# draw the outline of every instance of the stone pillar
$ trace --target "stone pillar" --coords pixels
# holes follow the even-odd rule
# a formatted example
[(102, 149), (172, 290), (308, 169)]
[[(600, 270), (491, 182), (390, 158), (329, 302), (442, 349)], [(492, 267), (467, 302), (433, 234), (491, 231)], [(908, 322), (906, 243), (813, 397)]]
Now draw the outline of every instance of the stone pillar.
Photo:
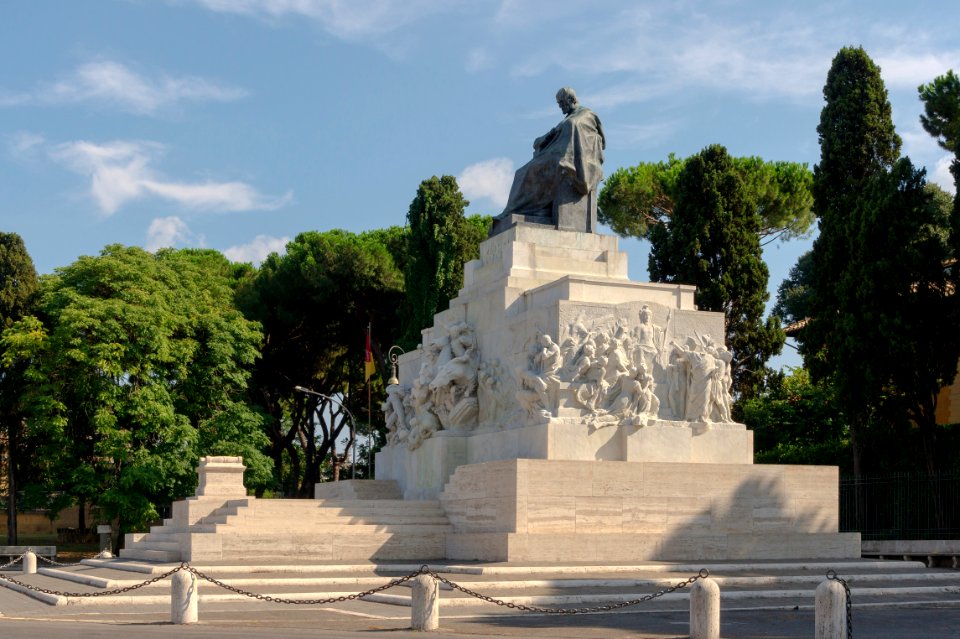
[(690, 595), (690, 639), (720, 639), (720, 591), (716, 582), (709, 578), (702, 578), (692, 585)]
[(186, 570), (181, 570), (173, 574), (171, 582), (171, 624), (187, 624), (198, 623), (198, 609), (197, 580), (194, 574)]
[(242, 456), (209, 456), (201, 458), (197, 470), (199, 479), (195, 497), (210, 497), (241, 498), (246, 496), (246, 490), (243, 484), (243, 474), (245, 470)]
[(820, 584), (815, 591), (815, 639), (847, 639), (846, 608), (846, 594), (843, 585), (837, 581), (828, 579)]
[(439, 629), (439, 582), (431, 575), (421, 574), (413, 580), (411, 599), (411, 628), (415, 630), (430, 631)]
[(22, 574), (35, 574), (37, 571), (37, 556), (33, 551), (28, 549), (24, 554), (22, 561)]
[[(198, 486), (194, 496), (174, 503), (172, 507), (172, 517), (176, 526), (185, 527), (196, 523), (231, 499), (247, 498), (243, 480), (244, 465), (242, 456), (209, 456), (201, 458), (197, 468), (198, 478)], [(184, 556), (183, 559), (189, 560), (192, 558)]]

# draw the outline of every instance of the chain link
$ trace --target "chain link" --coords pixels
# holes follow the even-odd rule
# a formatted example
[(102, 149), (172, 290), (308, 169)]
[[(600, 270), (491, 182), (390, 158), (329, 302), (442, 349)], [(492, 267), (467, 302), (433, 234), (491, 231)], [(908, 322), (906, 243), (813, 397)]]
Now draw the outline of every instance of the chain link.
[(458, 591), (484, 601), (512, 609), (529, 612), (569, 615), (611, 611), (646, 602), (687, 587), (699, 580), (709, 576), (708, 569), (702, 569), (695, 575), (672, 586), (651, 594), (632, 600), (589, 608), (544, 608), (508, 602), (473, 591), (446, 578), (424, 565), (418, 570), (392, 580), (385, 584), (362, 592), (320, 599), (292, 599), (256, 593), (236, 587), (210, 576), (183, 562), (177, 567), (144, 582), (111, 590), (88, 592), (65, 592), (33, 586), (7, 576), (0, 575), (0, 579), (33, 591), (56, 596), (71, 597), (94, 597), (114, 595), (130, 592), (161, 581), (180, 571), (186, 571), (198, 578), (236, 594), (254, 599), (276, 603), (298, 605), (321, 605), (362, 599), (393, 587), (401, 585), (420, 575), (428, 575)]
[(697, 574), (672, 586), (651, 594), (632, 600), (589, 608), (544, 608), (508, 602), (481, 594), (453, 582), (431, 570), (425, 565), (420, 568), (420, 574), (428, 574), (443, 583), (470, 596), (501, 606), (528, 612), (569, 615), (612, 611), (646, 602), (687, 587), (699, 580), (709, 576), (709, 571), (705, 568), (700, 570)]
[(60, 591), (33, 586), (0, 574), (0, 580), (6, 581), (27, 589), (33, 591), (56, 596), (71, 597), (96, 597), (120, 594), (136, 590), (163, 580), (182, 570), (189, 569), (186, 563), (182, 563), (180, 566), (146, 581), (136, 584), (111, 590), (88, 592), (68, 592)]
[(845, 604), (846, 612), (846, 618), (847, 630), (846, 639), (853, 639), (852, 601), (851, 592), (847, 583), (844, 579), (839, 577), (835, 571), (831, 569), (826, 573), (826, 577), (830, 580), (836, 581), (842, 585), (845, 591), (846, 600)]
[(82, 562), (67, 563), (62, 563), (52, 559), (43, 556), (37, 555), (38, 559), (47, 564), (59, 567), (70, 567), (74, 566), (81, 565)]
[(0, 570), (3, 570), (12, 566), (22, 561), (26, 554), (26, 552), (17, 557), (13, 559), (7, 563), (0, 566)]
[(287, 604), (300, 605), (321, 605), (360, 599), (402, 584), (422, 574), (423, 569), (393, 580), (386, 584), (363, 592), (347, 595), (332, 597), (324, 599), (290, 599), (255, 593), (230, 585), (207, 575), (188, 565), (184, 565), (184, 569), (198, 577), (224, 589), (240, 595), (264, 601)]

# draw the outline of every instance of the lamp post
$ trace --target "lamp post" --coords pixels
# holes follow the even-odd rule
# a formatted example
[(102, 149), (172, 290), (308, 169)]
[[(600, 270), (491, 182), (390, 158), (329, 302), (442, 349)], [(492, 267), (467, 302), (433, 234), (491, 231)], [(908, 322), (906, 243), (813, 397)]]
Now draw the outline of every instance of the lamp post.
[(346, 413), (350, 420), (352, 458), (351, 479), (356, 479), (356, 421), (352, 413), (344, 403), (334, 397), (308, 389), (300, 385), (293, 387), (296, 391), (316, 396), (332, 402), (340, 406)]
[(400, 347), (394, 344), (388, 351), (388, 357), (392, 367), (392, 375), (387, 381), (387, 386), (399, 384), (398, 373), (398, 354), (393, 351), (397, 350), (400, 351), (400, 355), (406, 352)]

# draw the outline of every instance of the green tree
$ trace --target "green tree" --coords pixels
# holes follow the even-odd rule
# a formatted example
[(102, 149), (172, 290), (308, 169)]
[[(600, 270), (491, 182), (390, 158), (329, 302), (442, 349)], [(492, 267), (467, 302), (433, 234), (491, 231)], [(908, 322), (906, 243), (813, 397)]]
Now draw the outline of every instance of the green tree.
[(939, 76), (929, 83), (918, 88), (920, 98), (924, 105), (924, 112), (920, 117), (922, 125), (927, 132), (934, 137), (942, 148), (955, 154), (951, 169), (955, 182), (960, 186), (960, 78), (950, 69), (945, 75)]
[(448, 308), (450, 300), (457, 296), (463, 282), (463, 267), (466, 262), (477, 257), (479, 243), (485, 237), (486, 229), (480, 230), (477, 224), (469, 223), (463, 212), (470, 203), (463, 197), (453, 176), (434, 177), (420, 183), (407, 215), (408, 233), (407, 259), (404, 277), (406, 296), (403, 333), (404, 348), (414, 348), (420, 341), (421, 330), (432, 325), (434, 315)]
[[(29, 469), (33, 456), (29, 454), (30, 442), (25, 439), (22, 426), (24, 414), (21, 398), (25, 388), (24, 371), (24, 362), (20, 360), (11, 360), (8, 366), (0, 367), (0, 425), (4, 439), (3, 458), (8, 491), (7, 514), (8, 545), (17, 544), (17, 510), (16, 491)], [(32, 261), (20, 236), (13, 233), (0, 233), (0, 332), (10, 327), (25, 315), (32, 313), (37, 300), (38, 278)]]
[(835, 394), (831, 385), (812, 383), (808, 372), (802, 368), (791, 371), (787, 376), (771, 376), (771, 383), (757, 396), (741, 403), (743, 421), (754, 433), (755, 461), (759, 463), (795, 464), (849, 465), (847, 432), (842, 413), (837, 411)]
[[(392, 234), (374, 231), (357, 235), (341, 230), (302, 233), (287, 245), (284, 255), (272, 254), (262, 264), (255, 278), (242, 288), (239, 301), (248, 317), (261, 323), (266, 337), (261, 360), (257, 363), (251, 384), (253, 396), (269, 416), (267, 427), (275, 473), (286, 495), (312, 498), (314, 484), (319, 481), (323, 464), (332, 463), (336, 475), (346, 449), (338, 453), (337, 443), (350, 427), (342, 406), (346, 405), (354, 415), (362, 415), (365, 401), (363, 369), (366, 327), (372, 322), (375, 338), (392, 341), (398, 334), (397, 310), (402, 300), (402, 277), (383, 238)], [(298, 385), (337, 399), (333, 402), (294, 391)]]
[(787, 276), (779, 286), (775, 305), (772, 313), (780, 319), (786, 325), (810, 319), (811, 314), (811, 283), (813, 264), (813, 255), (811, 251), (807, 251), (799, 257), (797, 262), (790, 270)]
[(735, 392), (742, 397), (752, 396), (760, 387), (766, 372), (765, 362), (782, 348), (784, 337), (777, 319), (763, 319), (769, 273), (763, 260), (759, 241), (762, 219), (738, 168), (723, 146), (712, 145), (686, 161), (676, 180), (674, 207), (669, 223), (649, 227), (648, 237), (652, 245), (649, 267), (651, 278), (655, 281), (697, 285), (696, 302), (700, 309), (723, 312), (725, 316), (725, 340), (734, 357), (732, 367)]
[(856, 362), (856, 371), (835, 377), (839, 392), (863, 398), (869, 406), (876, 407), (876, 416), (889, 430), (906, 416), (918, 428), (922, 439), (926, 469), (933, 474), (941, 465), (937, 439), (936, 411), (940, 390), (954, 381), (960, 350), (958, 299), (954, 293), (957, 282), (945, 265), (952, 254), (948, 241), (949, 217), (926, 187), (924, 170), (916, 170), (906, 157), (896, 163), (891, 171), (878, 174), (869, 182), (854, 217), (859, 222), (855, 239), (861, 250), (855, 259), (857, 286), (850, 288), (857, 311), (840, 319), (844, 333), (858, 337), (839, 346), (838, 355)]
[[(854, 212), (860, 209), (868, 182), (891, 167), (899, 155), (901, 140), (894, 130), (887, 93), (878, 68), (861, 47), (845, 47), (834, 57), (823, 91), (825, 102), (818, 127), (821, 155), (820, 163), (814, 169), (814, 209), (818, 216), (820, 233), (813, 246), (810, 306), (811, 323), (804, 328), (804, 340), (801, 345), (805, 363), (815, 381), (835, 376), (841, 388), (844, 384), (843, 379), (854, 380), (860, 372), (860, 363), (848, 356), (846, 349), (860, 340), (854, 319), (859, 312), (855, 298), (860, 284), (857, 260), (861, 247), (858, 243), (859, 222)], [(871, 416), (872, 405), (864, 395), (840, 393), (849, 421), (854, 474), (860, 476), (861, 464), (858, 431), (865, 428)]]
[[(676, 207), (678, 178), (690, 158), (680, 160), (671, 154), (666, 162), (642, 163), (634, 167), (620, 168), (607, 178), (599, 196), (599, 219), (621, 236), (648, 237), (651, 228), (661, 225), (668, 225)], [(743, 183), (744, 198), (755, 208), (761, 220), (758, 232), (763, 243), (805, 236), (813, 224), (812, 201), (812, 174), (806, 165), (792, 162), (769, 162), (757, 157), (729, 158)]]
[(246, 481), (253, 486), (270, 480), (269, 463), (259, 449), (265, 444), (260, 417), (246, 406), (246, 383), (262, 336), (257, 325), (244, 319), (234, 305), (230, 280), (222, 274), (231, 267), (221, 256), (218, 263), (209, 253), (165, 250), (152, 255), (140, 249), (112, 245), (96, 257), (83, 257), (42, 281), (38, 315), (23, 318), (3, 333), (4, 361), (26, 360), (28, 430), (38, 443), (36, 455), (44, 473), (36, 491), (55, 496), (49, 506), (55, 511), (72, 503), (98, 506), (102, 518), (117, 523), (122, 533), (157, 518), (156, 506), (188, 495), (196, 483), (194, 468), (200, 455), (243, 455), (248, 468)]

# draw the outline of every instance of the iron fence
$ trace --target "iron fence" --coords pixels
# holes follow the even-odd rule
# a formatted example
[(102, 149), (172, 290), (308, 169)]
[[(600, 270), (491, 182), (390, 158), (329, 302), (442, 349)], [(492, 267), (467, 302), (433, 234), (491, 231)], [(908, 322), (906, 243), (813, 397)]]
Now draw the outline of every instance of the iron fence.
[(840, 478), (840, 532), (860, 532), (864, 540), (909, 539), (960, 539), (960, 472), (954, 471), (931, 475), (924, 473), (892, 473), (880, 475), (845, 476)]

